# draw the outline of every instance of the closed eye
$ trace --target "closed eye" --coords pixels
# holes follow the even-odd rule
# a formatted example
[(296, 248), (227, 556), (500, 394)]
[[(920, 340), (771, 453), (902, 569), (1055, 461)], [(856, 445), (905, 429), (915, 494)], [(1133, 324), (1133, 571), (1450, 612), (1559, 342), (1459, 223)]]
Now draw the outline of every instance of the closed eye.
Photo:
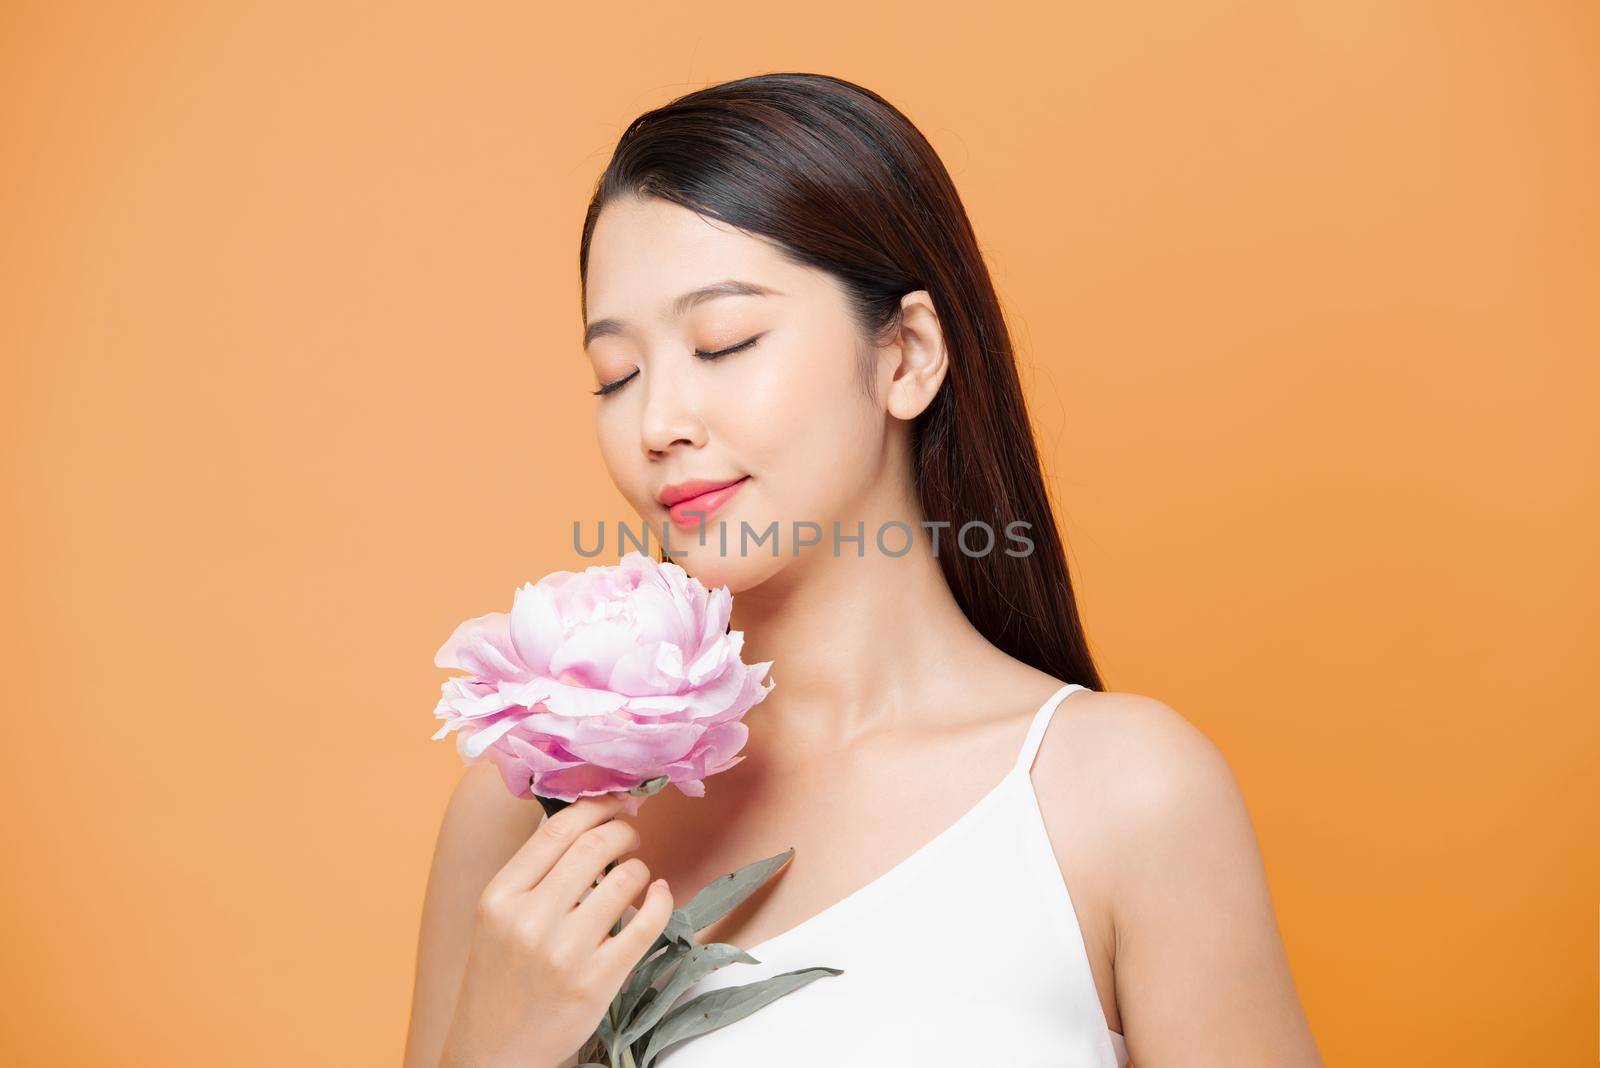
[(624, 377), (608, 383), (603, 383), (597, 390), (592, 391), (592, 395), (601, 396), (614, 391), (619, 388), (638, 374), (637, 369)]
[[(696, 349), (693, 354), (699, 358), (708, 361), (751, 348), (765, 335), (759, 334), (728, 348), (708, 352)], [(612, 392), (620, 388), (639, 373), (637, 369), (622, 378), (601, 385), (592, 395), (601, 396)]]
[(764, 335), (759, 334), (755, 336), (728, 348), (711, 352), (695, 351), (696, 356), (703, 359), (713, 359), (750, 348)]

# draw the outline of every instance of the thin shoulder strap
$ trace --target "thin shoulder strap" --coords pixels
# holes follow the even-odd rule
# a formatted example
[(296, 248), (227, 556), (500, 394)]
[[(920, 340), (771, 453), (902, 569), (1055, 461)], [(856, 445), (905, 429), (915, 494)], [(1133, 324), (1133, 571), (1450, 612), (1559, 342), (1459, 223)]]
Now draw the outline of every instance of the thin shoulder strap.
[(1035, 714), (1014, 767), (1014, 771), (1019, 771), (1025, 775), (1029, 774), (1044, 733), (1055, 709), (1066, 696), (1076, 690), (1087, 688), (1080, 684), (1070, 683), (1064, 685), (1048, 698)]

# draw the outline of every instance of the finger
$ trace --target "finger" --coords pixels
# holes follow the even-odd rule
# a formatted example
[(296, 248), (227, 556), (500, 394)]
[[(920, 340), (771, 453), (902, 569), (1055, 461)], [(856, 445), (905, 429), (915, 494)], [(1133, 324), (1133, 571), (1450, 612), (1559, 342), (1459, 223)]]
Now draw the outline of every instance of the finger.
[(635, 901), (651, 882), (651, 875), (644, 861), (635, 856), (619, 863), (602, 877), (597, 886), (590, 890), (568, 917), (572, 936), (581, 946), (596, 948), (617, 923), (628, 906)]
[(543, 819), (525, 842), (489, 881), (484, 892), (486, 896), (527, 892), (543, 880), (578, 836), (610, 819), (622, 808), (626, 796), (623, 791), (584, 797)]
[(632, 970), (665, 928), (675, 907), (672, 892), (664, 879), (656, 879), (646, 890), (644, 902), (618, 934), (606, 936), (596, 951), (595, 958), (600, 967), (619, 977)]
[(532, 892), (532, 897), (550, 917), (565, 917), (606, 873), (606, 867), (620, 861), (621, 857), (638, 849), (640, 844), (640, 834), (632, 824), (620, 818), (613, 818), (585, 831), (574, 840)]

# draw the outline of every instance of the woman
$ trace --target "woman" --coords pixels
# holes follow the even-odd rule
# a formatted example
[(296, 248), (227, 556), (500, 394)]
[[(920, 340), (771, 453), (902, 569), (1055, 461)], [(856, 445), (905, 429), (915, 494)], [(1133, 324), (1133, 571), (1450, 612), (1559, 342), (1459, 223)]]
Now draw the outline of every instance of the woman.
[(673, 899), (747, 863), (795, 847), (787, 868), (696, 938), (745, 947), (761, 964), (732, 964), (702, 979), (695, 993), (817, 964), (841, 968), (720, 1029), (669, 1048), (654, 1063), (675, 1068), (747, 1065), (984, 1064), (1087, 1066), (1304, 1066), (1321, 1064), (1290, 977), (1246, 805), (1219, 750), (1172, 709), (1149, 697), (1100, 691), (1039, 467), (1006, 326), (975, 236), (946, 170), (910, 121), (874, 93), (832, 77), (778, 73), (711, 86), (638, 118), (624, 134), (588, 208), (579, 257), (598, 442), (611, 478), (652, 530), (667, 530), (672, 558), (708, 586), (728, 585), (748, 662), (774, 660), (774, 694), (753, 711), (745, 761), (715, 777), (704, 799), (663, 791), (625, 820), (614, 795), (584, 799), (551, 817), (509, 795), (492, 766), (468, 768), (444, 817), (424, 912), (407, 1065), (570, 1065), (632, 964), (665, 924)]

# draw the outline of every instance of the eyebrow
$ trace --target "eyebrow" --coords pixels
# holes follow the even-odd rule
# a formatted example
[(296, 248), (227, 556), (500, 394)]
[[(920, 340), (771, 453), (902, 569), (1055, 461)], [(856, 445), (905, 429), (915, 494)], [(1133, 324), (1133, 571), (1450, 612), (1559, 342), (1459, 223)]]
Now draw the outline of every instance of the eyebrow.
[[(713, 283), (682, 294), (672, 302), (671, 307), (674, 317), (681, 317), (687, 312), (698, 305), (717, 298), (729, 296), (781, 296), (780, 292), (758, 284), (740, 280), (730, 279)], [(585, 330), (583, 343), (585, 348), (594, 340), (603, 336), (616, 336), (625, 333), (625, 325), (621, 320), (614, 318), (604, 318), (589, 323)]]

